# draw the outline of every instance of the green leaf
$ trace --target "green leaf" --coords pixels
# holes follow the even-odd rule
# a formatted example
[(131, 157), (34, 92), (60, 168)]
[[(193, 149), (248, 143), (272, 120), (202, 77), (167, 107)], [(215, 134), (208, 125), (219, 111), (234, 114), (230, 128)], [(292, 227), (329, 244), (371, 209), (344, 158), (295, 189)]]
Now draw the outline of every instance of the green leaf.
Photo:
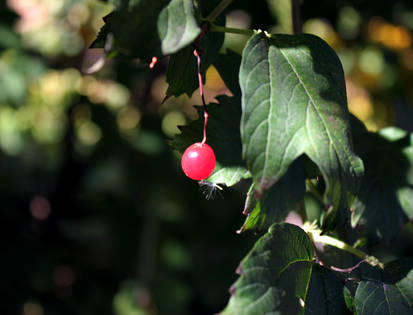
[(377, 276), (362, 280), (357, 288), (354, 299), (355, 309), (358, 315), (370, 315), (381, 314), (379, 315), (393, 314), (404, 315), (413, 314), (413, 260), (406, 259), (387, 264), (383, 272)]
[[(186, 47), (170, 57), (167, 72), (166, 79), (169, 86), (166, 93), (168, 96), (172, 95), (177, 97), (184, 93), (185, 93), (190, 97), (199, 86), (197, 74), (198, 71), (196, 58), (193, 53), (194, 49), (191, 45)], [(209, 66), (214, 62), (217, 57), (224, 40), (224, 33), (211, 32), (204, 35), (199, 46), (203, 49), (202, 58), (201, 70), (204, 83), (205, 81), (205, 73)]]
[[(231, 50), (227, 50), (225, 54), (220, 54), (215, 60), (213, 64), (219, 73), (222, 79), (230, 91), (237, 97), (241, 97), (241, 92), (238, 79), (238, 69), (240, 68), (241, 60), (241, 56), (235, 52)], [(236, 69), (236, 71), (233, 70)]]
[(305, 309), (305, 314), (312, 314), (316, 315), (320, 314), (334, 314), (336, 315), (345, 313), (344, 288), (339, 278), (331, 271), (323, 267), (318, 264), (314, 264), (312, 271), (308, 294)]
[(222, 314), (246, 314), (250, 315), (257, 314), (296, 314), (300, 313), (311, 314), (341, 314), (344, 308), (344, 301), (342, 291), (343, 286), (333, 273), (315, 263), (312, 244), (306, 233), (297, 226), (285, 223), (271, 225), (268, 232), (257, 241), (250, 253), (243, 259), (237, 271), (240, 275), (230, 291), (232, 295), (228, 304)]
[(193, 42), (201, 32), (201, 28), (199, 27), (193, 2), (192, 0), (172, 0), (161, 12), (158, 18), (158, 23), (157, 21), (159, 35), (162, 43), (162, 54), (167, 55), (174, 53)]
[(333, 205), (327, 225), (333, 222), (338, 210), (348, 209), (350, 198), (357, 193), (360, 179), (363, 173), (363, 163), (352, 151), (343, 71), (337, 55), (326, 43), (316, 36), (305, 34), (296, 36), (286, 35), (273, 35), (269, 37), (261, 32), (253, 36), (244, 48), (239, 78), (242, 92), (242, 108), (241, 131), (244, 156), (255, 183), (256, 192), (258, 196), (268, 189), (284, 175), (291, 163), (301, 155), (306, 154), (319, 168), (326, 182), (325, 198), (327, 203)]
[(354, 203), (351, 221), (353, 227), (362, 226), (363, 235), (373, 242), (383, 238), (387, 243), (398, 234), (401, 228), (409, 219), (413, 218), (413, 146), (408, 133), (398, 128), (389, 127), (376, 134), (364, 132), (355, 136), (355, 144), (361, 148), (365, 142), (369, 144), (369, 150), (362, 155), (366, 170), (362, 183), (359, 196)]
[(132, 58), (140, 58), (147, 60), (154, 56), (161, 56), (161, 42), (158, 33), (158, 29), (157, 25), (158, 17), (163, 8), (168, 5), (169, 0), (159, 0), (155, 1), (149, 0), (139, 0), (129, 1), (123, 0), (116, 8), (116, 10), (104, 18), (105, 24), (101, 30), (97, 38), (91, 47), (96, 48), (103, 48), (108, 34), (112, 33), (114, 37), (113, 50), (117, 50), (126, 55)]
[(283, 221), (291, 210), (297, 210), (299, 201), (303, 198), (305, 191), (305, 187), (304, 183), (305, 179), (304, 164), (302, 159), (294, 161), (282, 178), (268, 190), (264, 192), (260, 199), (256, 199), (254, 194), (250, 194), (246, 202), (244, 213), (247, 213), (247, 218), (240, 231), (255, 229), (262, 230), (269, 227), (273, 223)]
[[(214, 149), (216, 157), (217, 163), (216, 167), (213, 173), (207, 180), (213, 183), (219, 183), (231, 186), (235, 184), (243, 178), (249, 177), (249, 174), (245, 167), (245, 164), (241, 157), (241, 144), (239, 126), (239, 120), (241, 115), (239, 98), (224, 96), (217, 97), (219, 104), (208, 104), (209, 120), (207, 134), (207, 143)], [(198, 110), (200, 118), (181, 128), (182, 133), (174, 138), (171, 142), (171, 146), (182, 153), (189, 145), (202, 140), (203, 128), (203, 110), (199, 105)]]

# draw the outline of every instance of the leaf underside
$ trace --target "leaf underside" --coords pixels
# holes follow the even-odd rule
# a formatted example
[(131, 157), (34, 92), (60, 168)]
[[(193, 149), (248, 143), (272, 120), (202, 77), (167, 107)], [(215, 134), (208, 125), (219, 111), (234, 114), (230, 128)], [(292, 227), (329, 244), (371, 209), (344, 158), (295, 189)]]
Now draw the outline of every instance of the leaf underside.
[(269, 38), (263, 33), (257, 33), (248, 42), (243, 52), (239, 78), (242, 94), (241, 134), (243, 146), (243, 155), (254, 180), (257, 197), (273, 185), (287, 172), (288, 168), (299, 156), (306, 154), (319, 168), (327, 184), (325, 195), (326, 203), (333, 205), (331, 221), (334, 221), (337, 210), (349, 209), (349, 196), (356, 195), (363, 172), (363, 162), (353, 153), (349, 129), (344, 77), (339, 59), (331, 48), (318, 37), (305, 34), (297, 36), (283, 35), (273, 35)]

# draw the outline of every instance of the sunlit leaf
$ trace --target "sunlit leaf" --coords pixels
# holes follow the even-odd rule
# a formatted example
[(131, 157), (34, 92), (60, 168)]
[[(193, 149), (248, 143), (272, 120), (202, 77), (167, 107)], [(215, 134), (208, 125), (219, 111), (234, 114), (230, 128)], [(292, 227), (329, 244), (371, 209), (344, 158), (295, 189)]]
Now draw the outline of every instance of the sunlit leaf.
[(201, 29), (198, 24), (194, 5), (192, 0), (172, 0), (161, 12), (158, 19), (158, 30), (162, 45), (162, 51), (164, 55), (166, 55), (174, 53), (193, 42), (201, 32)]
[(283, 35), (273, 35), (269, 37), (262, 32), (253, 36), (248, 42), (243, 52), (240, 74), (240, 84), (242, 92), (242, 107), (241, 132), (243, 147), (243, 155), (246, 159), (248, 167), (256, 184), (255, 188), (258, 195), (262, 194), (281, 178), (286, 172), (291, 163), (305, 153), (319, 168), (327, 184), (325, 194), (326, 202), (333, 206), (329, 216), (328, 225), (334, 221), (337, 210), (348, 209), (349, 197), (356, 194), (363, 171), (362, 161), (353, 153), (350, 138), (344, 76), (339, 59), (331, 48), (318, 37), (306, 34), (297, 36)]

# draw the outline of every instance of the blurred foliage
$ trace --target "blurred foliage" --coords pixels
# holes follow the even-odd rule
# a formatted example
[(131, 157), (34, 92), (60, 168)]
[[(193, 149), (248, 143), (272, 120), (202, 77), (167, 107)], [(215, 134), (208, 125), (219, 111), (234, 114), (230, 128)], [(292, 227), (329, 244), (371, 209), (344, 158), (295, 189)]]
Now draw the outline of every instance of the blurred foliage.
[[(151, 72), (145, 64), (138, 61), (104, 60), (102, 49), (86, 49), (93, 41), (103, 23), (102, 17), (109, 13), (118, 1), (78, 0), (8, 0), (0, 2), (0, 158), (1, 246), (3, 255), (0, 265), (3, 284), (0, 294), (0, 314), (42, 315), (47, 314), (210, 314), (224, 308), (228, 297), (225, 293), (236, 278), (234, 268), (257, 238), (251, 234), (236, 235), (235, 231), (242, 225), (243, 194), (248, 188), (247, 181), (225, 190), (223, 199), (204, 201), (197, 184), (187, 180), (181, 173), (178, 160), (167, 144), (167, 140), (179, 132), (178, 126), (198, 117), (193, 105), (200, 104), (199, 96), (171, 98), (161, 105), (167, 89), (165, 81), (166, 64), (161, 60)], [(339, 54), (346, 76), (349, 109), (373, 132), (391, 124), (413, 132), (413, 45), (413, 5), (410, 0), (385, 2), (365, 1), (302, 1), (303, 30), (324, 38)], [(227, 10), (227, 26), (281, 31), (290, 19), (271, 1), (254, 2), (242, 0), (233, 3)], [(388, 257), (413, 254), (411, 225), (406, 225), (393, 245), (377, 248), (374, 255)], [(213, 101), (217, 95), (229, 93), (214, 67), (207, 70), (206, 102)], [(244, 36), (226, 34), (224, 46), (240, 53), (246, 41)], [(307, 199), (305, 203), (312, 203), (315, 212), (319, 211), (316, 201)]]

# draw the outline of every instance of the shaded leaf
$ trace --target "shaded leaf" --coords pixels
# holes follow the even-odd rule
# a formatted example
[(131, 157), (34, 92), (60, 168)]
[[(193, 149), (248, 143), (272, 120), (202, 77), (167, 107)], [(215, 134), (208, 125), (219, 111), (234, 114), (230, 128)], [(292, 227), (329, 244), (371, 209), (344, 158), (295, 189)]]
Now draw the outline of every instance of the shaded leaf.
[(390, 263), (386, 265), (384, 271), (377, 276), (362, 280), (357, 288), (354, 299), (355, 309), (358, 315), (392, 314), (405, 315), (413, 314), (413, 260), (406, 259)]
[(297, 314), (302, 312), (306, 314), (341, 314), (344, 309), (344, 301), (342, 291), (342, 285), (332, 272), (320, 266), (315, 263), (312, 244), (306, 233), (297, 226), (285, 223), (271, 225), (268, 232), (256, 243), (251, 251), (242, 261), (238, 269), (240, 277), (235, 283), (231, 291), (232, 295), (228, 304), (222, 314)]
[(338, 277), (331, 271), (315, 263), (312, 271), (311, 280), (309, 284), (309, 289), (307, 299), (305, 305), (305, 314), (337, 314), (337, 315), (345, 313), (344, 289), (343, 285)]
[(363, 229), (363, 234), (371, 240), (375, 241), (383, 238), (387, 242), (397, 235), (401, 228), (409, 219), (413, 218), (413, 146), (410, 141), (410, 135), (406, 132), (397, 128), (391, 127), (382, 130), (376, 134), (365, 132), (363, 135), (355, 137), (356, 146), (362, 146), (363, 143), (369, 143), (369, 150), (363, 153), (363, 158), (366, 170), (362, 183), (359, 195), (353, 205), (353, 211), (351, 219), (352, 227), (361, 226)]
[(258, 33), (249, 40), (243, 52), (239, 79), (242, 92), (242, 107), (241, 132), (243, 147), (243, 155), (246, 159), (248, 167), (253, 177), (257, 194), (261, 194), (279, 180), (286, 172), (291, 163), (304, 153), (318, 166), (327, 184), (325, 194), (326, 202), (334, 206), (327, 220), (327, 226), (333, 223), (337, 210), (348, 209), (349, 198), (357, 193), (360, 179), (363, 173), (363, 163), (353, 152), (350, 138), (344, 76), (338, 57), (326, 43), (316, 36), (305, 34), (297, 36), (283, 35), (273, 35), (269, 38), (263, 33)]
[(241, 61), (241, 56), (231, 50), (227, 50), (225, 54), (220, 54), (213, 63), (227, 87), (235, 96), (241, 97), (241, 92), (238, 79), (238, 71), (240, 67)]
[[(191, 45), (186, 47), (170, 57), (167, 71), (166, 80), (169, 85), (166, 94), (168, 95), (179, 96), (185, 93), (189, 96), (192, 96), (193, 92), (199, 87), (197, 72), (198, 71), (196, 58), (193, 53), (194, 49)], [(216, 58), (223, 43), (224, 37), (224, 33), (211, 32), (204, 35), (199, 46), (203, 49), (202, 58), (202, 63), (201, 67), (203, 82), (205, 82), (205, 75), (206, 71)]]
[(101, 30), (97, 38), (91, 47), (94, 48), (103, 48), (108, 34), (112, 33), (114, 37), (113, 50), (118, 50), (124, 54), (132, 58), (141, 58), (147, 60), (154, 56), (161, 56), (161, 42), (158, 33), (157, 23), (158, 17), (161, 11), (169, 2), (169, 0), (159, 0), (155, 1), (147, 0), (136, 0), (134, 1), (121, 1), (113, 12), (104, 18), (105, 24)]
[[(208, 134), (207, 143), (214, 149), (216, 157), (217, 164), (213, 173), (207, 180), (214, 183), (221, 183), (230, 186), (235, 185), (240, 179), (250, 176), (241, 157), (241, 144), (239, 127), (240, 109), (240, 98), (224, 96), (217, 97), (219, 104), (208, 104), (208, 111), (210, 116), (208, 125), (207, 136)], [(189, 145), (202, 140), (203, 128), (203, 110), (199, 105), (198, 110), (200, 118), (181, 128), (182, 133), (174, 138), (171, 142), (171, 146), (182, 153)]]
[(269, 227), (273, 223), (283, 221), (291, 210), (295, 209), (296, 211), (299, 201), (303, 198), (305, 191), (305, 181), (304, 164), (302, 159), (299, 159), (293, 162), (287, 171), (280, 180), (269, 189), (264, 192), (260, 199), (257, 200), (253, 193), (247, 199), (245, 212), (247, 213), (247, 218), (241, 230), (255, 229), (262, 230)]
[(161, 12), (158, 18), (157, 26), (161, 42), (162, 54), (167, 55), (174, 53), (193, 42), (201, 32), (201, 28), (199, 27), (193, 2), (192, 0), (172, 0)]

